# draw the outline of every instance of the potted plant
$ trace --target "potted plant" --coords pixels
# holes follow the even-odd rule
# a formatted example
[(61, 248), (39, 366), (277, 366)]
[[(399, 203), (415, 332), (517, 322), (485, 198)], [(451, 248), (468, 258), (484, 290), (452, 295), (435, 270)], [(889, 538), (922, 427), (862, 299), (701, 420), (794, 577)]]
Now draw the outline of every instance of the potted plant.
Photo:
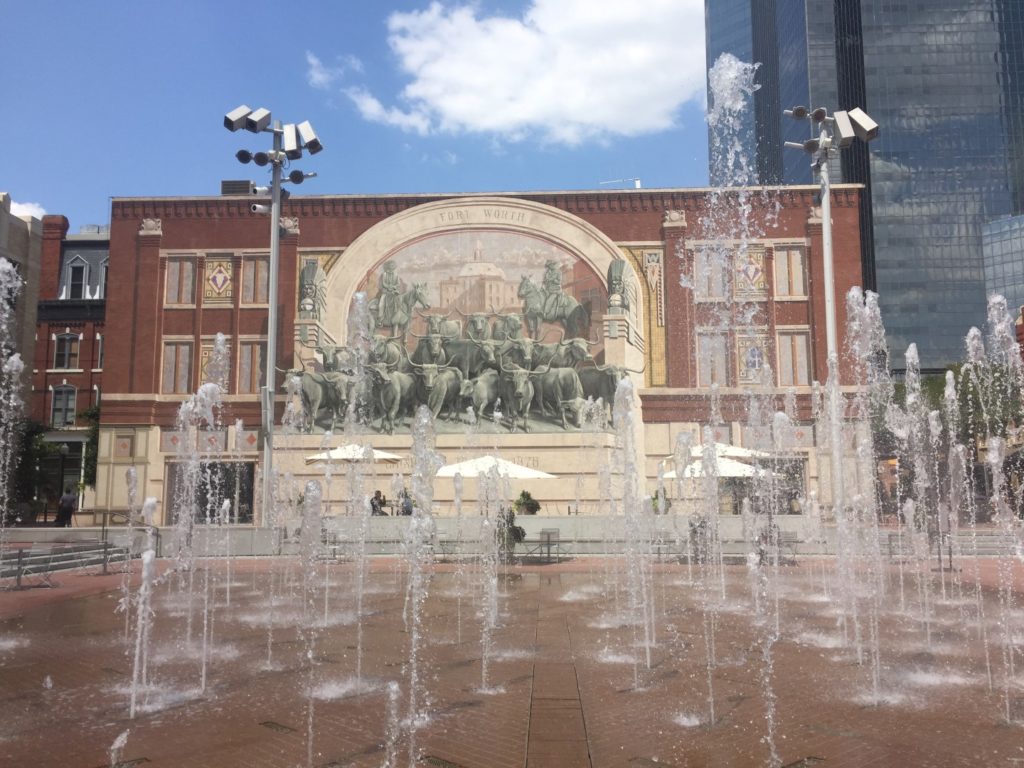
[(540, 503), (534, 499), (528, 491), (522, 490), (518, 498), (513, 503), (513, 510), (519, 514), (536, 514), (540, 508)]
[(498, 539), (499, 551), (503, 562), (511, 562), (514, 556), (516, 544), (525, 540), (526, 532), (521, 526), (515, 525), (515, 512), (509, 508), (502, 508), (498, 513), (498, 527), (496, 533)]

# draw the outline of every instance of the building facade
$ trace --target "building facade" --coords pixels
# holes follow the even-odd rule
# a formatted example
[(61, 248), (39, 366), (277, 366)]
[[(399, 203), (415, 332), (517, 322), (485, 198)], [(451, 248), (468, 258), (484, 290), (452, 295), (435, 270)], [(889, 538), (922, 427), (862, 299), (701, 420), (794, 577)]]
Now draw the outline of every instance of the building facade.
[(985, 224), (982, 231), (982, 243), (984, 260), (986, 293), (1002, 295), (1006, 300), (1011, 312), (1017, 314), (1024, 305), (1024, 215), (996, 220)]
[(64, 216), (46, 215), (42, 222), (42, 249), (40, 286), (32, 374), (31, 418), (49, 428), (43, 439), (58, 446), (37, 471), (37, 500), (43, 503), (48, 517), (55, 514), (57, 501), (65, 488), (78, 489), (83, 509), (95, 507), (94, 500), (84, 481), (86, 444), (89, 437), (89, 420), (81, 414), (101, 404), (106, 339), (105, 320), (107, 277), (109, 258), (109, 233), (105, 227), (83, 227), (79, 234), (68, 234), (69, 222)]
[(752, 135), (746, 140), (762, 183), (808, 183), (810, 171), (802, 153), (783, 149), (782, 142), (808, 139), (808, 126), (786, 118), (781, 110), (799, 104), (832, 110), (862, 107), (881, 125), (881, 136), (868, 147), (858, 142), (841, 154), (841, 180), (866, 185), (861, 212), (864, 286), (878, 290), (896, 367), (908, 343), (917, 342), (923, 367), (940, 367), (961, 359), (965, 332), (985, 318), (985, 282), (981, 232), (988, 221), (1024, 212), (1024, 6), (1011, 0), (943, 0), (925, 3), (897, 4), (867, 0), (709, 0), (706, 4), (708, 66), (723, 51), (761, 64)]
[[(451, 462), (484, 448), (559, 477), (543, 490), (546, 512), (595, 511), (600, 505), (600, 471), (616, 441), (609, 425), (598, 426), (589, 400), (611, 403), (618, 377), (631, 376), (639, 393), (647, 458), (644, 470), (651, 482), (683, 431), (697, 439), (700, 424), (711, 424), (719, 441), (756, 447), (766, 439), (764, 424), (745, 424), (752, 388), (779, 407), (793, 394), (792, 456), (801, 466), (803, 488), (818, 488), (824, 476), (812, 425), (812, 384), (825, 378), (825, 308), (821, 256), (821, 222), (811, 186), (754, 194), (755, 215), (778, 214), (768, 236), (747, 241), (715, 239), (701, 228), (712, 204), (720, 210), (742, 207), (734, 194), (714, 197), (706, 190), (643, 190), (459, 196), (434, 195), (293, 197), (285, 204), (281, 231), (275, 418), (285, 429), (275, 436), (275, 465), (296, 484), (325, 472), (309, 458), (323, 449), (325, 430), (356, 429), (377, 447), (403, 456), (398, 472), (410, 472), (412, 407), (423, 404), (434, 411), (438, 448)], [(120, 329), (106, 338), (96, 506), (116, 511), (128, 508), (126, 469), (135, 468), (141, 497), (157, 497), (165, 520), (187, 457), (199, 453), (216, 466), (202, 494), (229, 487), (233, 522), (260, 521), (261, 388), (267, 379), (268, 219), (249, 212), (251, 198), (227, 197), (114, 199), (111, 216), (108, 327)], [(860, 188), (840, 185), (834, 192), (837, 302), (861, 280), (857, 212)], [(223, 413), (197, 431), (177, 421), (180, 406), (212, 373), (225, 348), (229, 359)], [(377, 384), (353, 428), (345, 405), (358, 399), (351, 371), (368, 360)], [(434, 495), (441, 510), (453, 500), (453, 482), (438, 479)], [(364, 349), (352, 331), (370, 322), (375, 335)], [(515, 374), (532, 382), (526, 404)], [(394, 467), (372, 481), (387, 487)], [(346, 495), (335, 487), (333, 503), (344, 506)]]

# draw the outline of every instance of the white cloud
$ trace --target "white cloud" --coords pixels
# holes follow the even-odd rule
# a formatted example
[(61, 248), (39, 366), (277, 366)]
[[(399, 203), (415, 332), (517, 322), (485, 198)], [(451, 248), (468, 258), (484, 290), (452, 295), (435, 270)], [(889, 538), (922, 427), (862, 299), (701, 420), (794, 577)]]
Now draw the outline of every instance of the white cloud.
[(307, 72), (307, 81), (310, 86), (317, 89), (326, 90), (331, 88), (342, 79), (346, 72), (351, 71), (362, 72), (362, 64), (359, 59), (353, 56), (340, 57), (335, 65), (331, 66), (326, 65), (312, 52), (306, 50)]
[(41, 204), (33, 202), (23, 203), (12, 201), (10, 211), (12, 215), (20, 217), (27, 216), (40, 219), (47, 213)]
[(363, 117), (370, 121), (383, 123), (394, 126), (423, 135), (428, 134), (430, 127), (430, 118), (424, 113), (415, 111), (411, 112), (404, 112), (396, 108), (387, 108), (375, 97), (363, 88), (348, 88), (345, 93), (350, 97)]
[(390, 45), (409, 81), (395, 100), (402, 106), (387, 107), (364, 87), (346, 90), (364, 118), (418, 133), (481, 133), (516, 142), (532, 135), (553, 143), (573, 145), (586, 141), (657, 132), (673, 126), (678, 108), (687, 100), (703, 101), (705, 86), (703, 0), (647, 0), (643, 3), (597, 2), (590, 0), (533, 0), (521, 18), (482, 16), (476, 6), (447, 6), (434, 1), (426, 10), (392, 14), (388, 19)]

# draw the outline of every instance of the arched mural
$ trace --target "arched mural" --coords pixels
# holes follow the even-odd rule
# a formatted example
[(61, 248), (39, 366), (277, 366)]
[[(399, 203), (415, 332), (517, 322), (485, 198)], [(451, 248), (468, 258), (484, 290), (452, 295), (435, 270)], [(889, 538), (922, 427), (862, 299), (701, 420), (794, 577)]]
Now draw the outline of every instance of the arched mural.
[[(636, 290), (609, 299), (608, 286), (629, 283), (633, 274), (615, 246), (593, 227), (561, 211), (515, 199), (472, 198), (420, 206), (386, 220), (358, 238), (340, 259), (305, 258), (300, 274), (297, 354), (304, 361), (301, 390), (307, 432), (335, 427), (351, 407), (374, 432), (406, 431), (417, 406), (428, 406), (440, 431), (462, 431), (475, 422), (477, 429), (494, 432), (577, 430), (610, 400), (618, 378), (642, 368), (642, 339), (639, 345), (641, 364), (631, 366), (620, 348), (610, 356), (605, 320), (609, 312), (636, 312)], [(364, 308), (356, 325), (364, 327), (365, 340), (353, 340), (349, 317), (355, 296)]]

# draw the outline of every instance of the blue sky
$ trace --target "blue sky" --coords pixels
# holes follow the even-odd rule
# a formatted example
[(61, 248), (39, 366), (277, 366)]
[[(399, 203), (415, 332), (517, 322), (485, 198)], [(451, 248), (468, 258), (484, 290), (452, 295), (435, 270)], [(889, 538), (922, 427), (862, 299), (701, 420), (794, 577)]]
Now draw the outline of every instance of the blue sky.
[(645, 187), (700, 186), (707, 182), (707, 133), (704, 112), (703, 0), (509, 0), (462, 3), (421, 0), (314, 0), (301, 4), (180, 0), (174, 4), (143, 0), (0, 0), (2, 94), (0, 190), (10, 192), (19, 212), (65, 214), (74, 233), (82, 224), (107, 223), (111, 196), (218, 195), (220, 179), (250, 178), (264, 184), (267, 174), (233, 159), (237, 149), (267, 149), (270, 137), (224, 130), (222, 115), (241, 103), (266, 107), (285, 122), (311, 121), (325, 145), (324, 152), (295, 164), (320, 175), (302, 186), (306, 194), (512, 191), (607, 188), (599, 182), (638, 176)]

